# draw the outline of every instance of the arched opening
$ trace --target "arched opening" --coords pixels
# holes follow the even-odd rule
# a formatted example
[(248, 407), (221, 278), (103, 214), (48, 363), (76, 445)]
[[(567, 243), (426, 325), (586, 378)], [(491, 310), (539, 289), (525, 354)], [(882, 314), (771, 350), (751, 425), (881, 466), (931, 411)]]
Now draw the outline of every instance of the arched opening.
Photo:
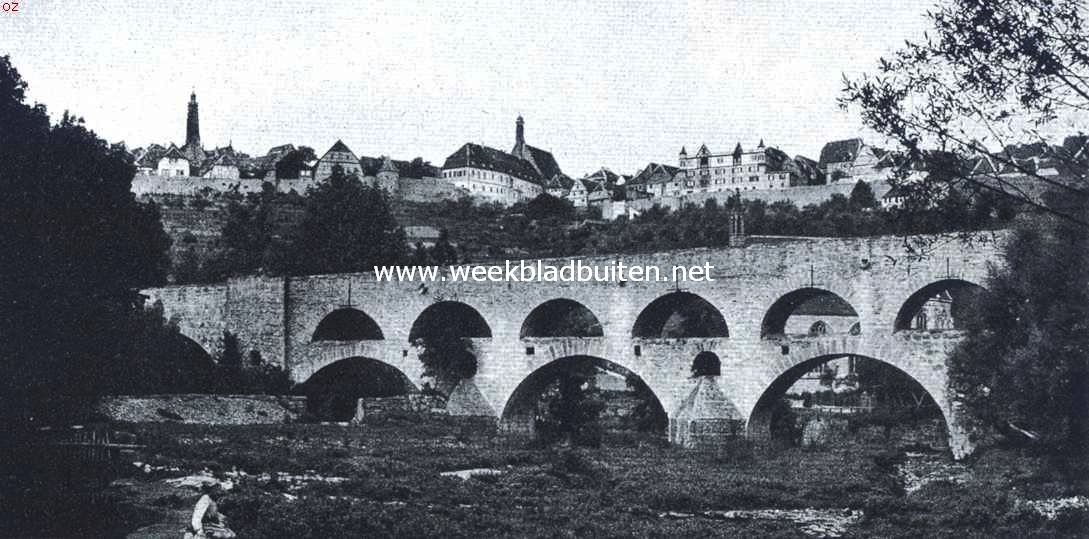
[[(199, 343), (171, 326), (149, 325), (134, 340), (135, 352), (125, 360), (108, 362), (103, 366), (102, 379), (112, 381), (111, 391), (129, 394), (143, 394), (169, 392), (188, 393), (205, 393), (230, 384), (224, 380), (222, 367), (214, 356)], [(46, 387), (29, 388), (29, 390), (46, 393), (51, 390)], [(215, 356), (223, 357), (221, 345)]]
[(861, 334), (861, 327), (860, 322), (854, 322), (849, 329), (848, 333), (853, 336), (857, 336)]
[(433, 304), (425, 309), (414, 322), (409, 335), (410, 343), (418, 348), (420, 360), (424, 363), (424, 376), (430, 379), (427, 385), (448, 396), (460, 381), (475, 376), (478, 366), (472, 338), (491, 338), (491, 329), (479, 312), (464, 303), (453, 301), (442, 301)]
[(917, 291), (908, 298), (898, 312), (895, 322), (895, 331), (908, 330), (931, 331), (959, 330), (964, 328), (970, 311), (985, 291), (980, 285), (958, 279), (945, 279), (930, 284)]
[(762, 322), (761, 335), (764, 338), (787, 335), (792, 336), (818, 336), (830, 334), (850, 334), (851, 328), (859, 322), (858, 314), (846, 300), (832, 292), (817, 288), (803, 288), (791, 292), (778, 299), (769, 309)]
[(569, 299), (560, 298), (547, 301), (533, 309), (523, 323), (520, 332), (520, 338), (535, 337), (603, 337), (602, 327), (597, 317), (586, 307), (580, 303)]
[(942, 409), (927, 389), (910, 375), (891, 364), (871, 357), (843, 354), (816, 357), (798, 364), (777, 377), (762, 394), (752, 412), (747, 429), (751, 437), (795, 445), (827, 445), (842, 441), (877, 436), (884, 443), (903, 446), (925, 445), (935, 450), (945, 450), (948, 442), (948, 429)]
[(695, 357), (691, 367), (692, 375), (697, 377), (702, 376), (721, 376), (721, 362), (719, 358), (714, 352), (706, 351), (701, 351)]
[[(613, 431), (638, 431), (660, 436), (664, 435), (667, 427), (667, 416), (659, 399), (641, 378), (619, 364), (594, 356), (572, 356), (552, 361), (534, 371), (519, 384), (506, 403), (501, 418), (501, 426), (508, 432), (535, 433), (541, 436), (554, 436), (547, 429), (564, 431), (564, 423), (589, 426), (589, 430), (598, 429), (598, 433)], [(568, 400), (574, 392), (578, 400)]]
[(384, 337), (378, 325), (372, 318), (362, 311), (354, 308), (343, 308), (334, 311), (325, 316), (318, 325), (312, 336), (312, 342), (325, 341), (347, 341), (370, 340), (382, 340)]
[(490, 327), (477, 310), (466, 304), (455, 301), (441, 301), (428, 306), (417, 318), (410, 329), (409, 340), (412, 344), (433, 335), (452, 335), (463, 338), (491, 338), (492, 334)]
[(729, 332), (724, 317), (711, 303), (696, 294), (678, 291), (659, 297), (644, 308), (637, 318), (632, 331), (632, 336), (638, 338), (702, 338), (729, 337)]
[(368, 357), (350, 357), (323, 367), (312, 375), (296, 388), (296, 392), (306, 395), (306, 412), (311, 419), (322, 421), (347, 421), (355, 417), (356, 403), (359, 399), (370, 399), (376, 397), (403, 395), (416, 392), (416, 385), (397, 368)]
[(307, 412), (310, 417), (319, 421), (349, 421), (355, 416), (357, 400), (361, 398), (391, 397), (416, 392), (416, 387), (400, 370), (383, 362), (370, 358), (354, 357), (337, 361), (317, 371), (298, 387), (297, 391), (306, 396)]

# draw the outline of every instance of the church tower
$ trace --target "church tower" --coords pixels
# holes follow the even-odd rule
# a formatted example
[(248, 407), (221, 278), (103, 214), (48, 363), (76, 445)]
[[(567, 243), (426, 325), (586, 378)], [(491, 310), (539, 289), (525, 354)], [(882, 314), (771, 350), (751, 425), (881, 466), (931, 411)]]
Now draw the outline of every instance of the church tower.
[(191, 95), (188, 107), (187, 129), (185, 146), (192, 147), (201, 148), (199, 129), (199, 120), (198, 105), (194, 91)]
[(525, 148), (524, 125), (523, 116), (519, 115), (516, 120), (516, 143), (512, 152), (515, 156), (522, 157), (524, 160), (526, 155)]
[(204, 151), (200, 140), (198, 106), (194, 90), (191, 94), (188, 109), (186, 142), (182, 149), (182, 151), (189, 163), (190, 170), (189, 175), (195, 177), (201, 175), (202, 168), (207, 157)]

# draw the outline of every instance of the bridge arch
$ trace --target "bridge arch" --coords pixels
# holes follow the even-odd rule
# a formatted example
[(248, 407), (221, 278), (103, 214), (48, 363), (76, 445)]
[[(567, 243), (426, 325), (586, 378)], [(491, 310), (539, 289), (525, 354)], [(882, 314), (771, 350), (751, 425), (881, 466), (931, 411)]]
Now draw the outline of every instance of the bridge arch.
[[(761, 339), (790, 334), (817, 336), (833, 333), (854, 334), (851, 329), (859, 320), (859, 315), (850, 303), (838, 294), (822, 288), (807, 287), (794, 290), (780, 297), (769, 307), (761, 322)], [(842, 319), (843, 323), (836, 327), (829, 321)]]
[(349, 307), (345, 307), (333, 311), (326, 315), (318, 324), (312, 335), (311, 342), (331, 341), (384, 340), (384, 334), (374, 319), (361, 310)]
[(183, 357), (202, 362), (214, 362), (214, 356), (207, 348), (198, 341), (179, 331), (171, 331), (169, 339), (174, 342), (171, 342), (171, 350)]
[(631, 386), (635, 391), (644, 393), (650, 403), (651, 413), (660, 418), (661, 422), (654, 429), (665, 435), (667, 414), (658, 393), (652, 388), (642, 376), (618, 363), (597, 356), (585, 355), (573, 355), (555, 359), (537, 368), (521, 381), (506, 400), (500, 415), (500, 427), (506, 431), (532, 432), (537, 403), (544, 390), (557, 379), (560, 374), (570, 369), (580, 369), (591, 368), (621, 376), (631, 381)]
[(875, 362), (910, 380), (912, 386), (902, 389), (925, 397), (928, 406), (933, 406), (941, 416), (945, 438), (951, 438), (953, 434), (949, 414), (940, 392), (916, 376), (893, 363), (867, 355), (845, 354), (828, 354), (817, 356), (797, 363), (779, 374), (773, 380), (761, 393), (749, 415), (746, 425), (747, 432), (750, 437), (760, 439), (770, 439), (772, 435), (772, 423), (775, 417), (776, 408), (792, 386), (808, 373), (836, 359), (848, 358), (854, 361), (868, 361)]
[(676, 291), (659, 297), (646, 306), (639, 314), (632, 328), (632, 338), (704, 338), (729, 337), (729, 330), (722, 313), (708, 301), (699, 295), (690, 292)]
[(312, 374), (296, 388), (307, 397), (307, 410), (310, 416), (317, 420), (348, 421), (355, 415), (356, 402), (359, 398), (378, 397), (388, 397), (418, 392), (418, 388), (404, 372), (392, 365), (373, 358), (356, 356), (342, 359), (326, 365)]
[(967, 310), (986, 290), (979, 284), (962, 279), (943, 279), (928, 284), (919, 289), (906, 299), (898, 311), (894, 324), (894, 331), (913, 330), (940, 330), (963, 329), (966, 321)]
[(482, 315), (474, 308), (467, 304), (457, 301), (445, 300), (431, 304), (420, 313), (414, 321), (409, 333), (409, 342), (414, 343), (427, 336), (448, 335), (464, 338), (492, 338), (492, 330)]
[(565, 298), (556, 298), (544, 302), (534, 308), (524, 320), (519, 333), (519, 338), (523, 339), (531, 337), (543, 338), (562, 337), (600, 337), (604, 335), (602, 326), (598, 318), (588, 307), (577, 301)]
[(721, 376), (721, 361), (719, 357), (715, 352), (708, 350), (702, 350), (693, 359), (691, 370), (693, 376)]

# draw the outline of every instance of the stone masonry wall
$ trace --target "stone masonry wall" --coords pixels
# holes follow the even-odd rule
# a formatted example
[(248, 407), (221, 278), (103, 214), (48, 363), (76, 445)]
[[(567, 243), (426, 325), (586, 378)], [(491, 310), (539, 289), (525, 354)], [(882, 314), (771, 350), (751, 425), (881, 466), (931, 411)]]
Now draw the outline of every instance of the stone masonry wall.
[(173, 421), (185, 423), (223, 425), (270, 424), (293, 422), (300, 418), (305, 408), (305, 397), (250, 395), (173, 394), (171, 395), (119, 396), (103, 397), (95, 406), (96, 412), (113, 421), (132, 422), (162, 422)]
[[(848, 198), (858, 179), (849, 179), (825, 185), (807, 186), (798, 186), (782, 189), (740, 191), (741, 198), (747, 200), (761, 200), (769, 204), (779, 201), (788, 201), (800, 208), (813, 204), (821, 204), (837, 193)], [(703, 205), (706, 200), (715, 198), (721, 205), (736, 193), (731, 190), (709, 193), (696, 193), (680, 196), (665, 196), (631, 201), (626, 204), (629, 213), (638, 214), (655, 205), (676, 210), (690, 204)], [(868, 182), (878, 202), (892, 188), (887, 182)], [(622, 213), (611, 207), (608, 214), (617, 216)]]
[(230, 280), (227, 285), (226, 304), (224, 312), (227, 328), (238, 336), (244, 358), (248, 359), (251, 349), (260, 353), (263, 363), (284, 366), (285, 340), (284, 318), (285, 314), (285, 279), (276, 277), (243, 277)]
[(228, 320), (226, 316), (227, 284), (206, 285), (174, 286), (144, 290), (140, 292), (148, 297), (147, 301), (150, 305), (160, 301), (163, 306), (165, 319), (176, 322), (181, 333), (196, 342), (210, 355), (214, 357), (220, 350), (223, 331), (228, 328)]
[[(244, 351), (256, 346), (265, 355), (282, 338), (284, 363), (295, 381), (303, 381), (323, 367), (350, 357), (370, 357), (399, 369), (419, 387), (423, 368), (408, 338), (412, 326), (435, 302), (461, 302), (479, 313), (490, 329), (492, 337), (473, 340), (479, 366), (473, 384), (496, 418), (502, 418), (518, 386), (538, 368), (579, 354), (605, 359), (642, 377), (671, 417), (695, 386), (690, 374), (692, 358), (702, 350), (713, 350), (723, 362), (718, 386), (754, 432), (765, 425), (764, 408), (796, 366), (851, 353), (888, 362), (918, 380), (940, 404), (956, 439), (962, 439), (945, 386), (945, 358), (961, 337), (956, 332), (926, 333), (893, 330), (897, 312), (913, 293), (932, 283), (952, 278), (983, 285), (989, 262), (998, 261), (998, 242), (967, 247), (956, 240), (938, 244), (926, 257), (908, 256), (899, 237), (870, 238), (758, 238), (742, 249), (698, 249), (636, 255), (612, 255), (583, 258), (587, 265), (632, 264), (658, 266), (666, 277), (674, 265), (712, 265), (712, 282), (454, 282), (377, 282), (373, 274), (320, 275), (286, 279), (285, 283), (231, 281), (219, 298), (232, 305), (202, 310), (194, 305), (177, 309), (179, 313), (223, 318), (184, 325), (199, 330), (219, 324), (259, 344), (242, 343)], [(802, 288), (817, 288), (841, 296), (858, 314), (862, 335), (761, 337), (761, 323), (770, 306), (785, 295)], [(729, 328), (729, 337), (677, 339), (632, 338), (632, 328), (640, 313), (656, 299), (679, 289), (701, 296), (723, 315)], [(519, 338), (522, 323), (536, 306), (555, 298), (573, 299), (589, 309), (599, 320), (605, 336), (593, 338)], [(375, 320), (383, 334), (381, 340), (336, 343), (311, 343), (315, 328), (326, 315), (340, 308), (359, 309)], [(172, 291), (169, 300), (202, 304), (201, 294)], [(275, 328), (277, 309), (282, 313), (283, 335)], [(568, 259), (557, 259), (544, 262), (562, 266)], [(253, 294), (268, 296), (260, 299), (246, 297)]]

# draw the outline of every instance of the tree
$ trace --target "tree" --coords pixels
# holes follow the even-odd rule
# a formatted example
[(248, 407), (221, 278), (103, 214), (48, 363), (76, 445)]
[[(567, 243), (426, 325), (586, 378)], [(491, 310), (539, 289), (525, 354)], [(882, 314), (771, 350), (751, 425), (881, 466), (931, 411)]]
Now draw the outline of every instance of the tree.
[(450, 242), (448, 230), (444, 228), (440, 230), (439, 236), (434, 246), (430, 249), (429, 256), (429, 260), (435, 264), (442, 266), (456, 264), (458, 260), (458, 255), (456, 250)]
[(292, 248), (296, 263), (295, 272), (304, 274), (372, 271), (374, 266), (393, 265), (404, 260), (406, 252), (405, 234), (392, 215), (386, 193), (381, 189), (367, 185), (354, 176), (346, 175), (340, 167), (334, 167), (332, 175), (309, 192), (304, 219)]
[[(1083, 3), (1076, 0), (1016, 0), (1005, 2), (982, 0), (952, 0), (928, 15), (935, 27), (923, 42), (909, 42), (889, 59), (881, 59), (877, 75), (848, 81), (840, 105), (860, 107), (864, 124), (898, 142), (902, 153), (894, 180), (919, 207), (931, 207), (951, 191), (960, 191), (971, 197), (983, 192), (999, 194), (1019, 204), (1089, 227), (1089, 219), (1065, 206), (1072, 200), (1089, 197), (1085, 184), (1086, 160), (1077, 153), (1088, 140), (1084, 137), (1071, 137), (1058, 146), (1051, 139), (1056, 129), (1065, 129), (1089, 107), (1089, 35), (1083, 21)], [(1031, 154), (1053, 161), (1063, 173), (1059, 178), (1038, 172)], [(1049, 204), (1039, 202), (1038, 195), (1046, 187), (1067, 195)], [(923, 167), (928, 174), (913, 173)]]
[(417, 178), (434, 177), (438, 175), (439, 171), (429, 162), (420, 157), (417, 157), (410, 162), (405, 170), (401, 171), (401, 173), (404, 177), (411, 178)]
[(6, 56), (0, 58), (0, 173), (0, 293), (0, 324), (8, 338), (0, 339), (0, 358), (7, 372), (0, 388), (0, 409), (9, 414), (25, 414), (33, 401), (48, 411), (48, 402), (64, 398), (88, 399), (108, 389), (110, 366), (133, 351), (132, 331), (143, 302), (133, 289), (164, 283), (170, 241), (162, 229), (156, 205), (137, 203), (130, 189), (135, 170), (131, 157), (121, 145), (110, 145), (85, 127), (83, 120), (66, 113), (52, 126), (45, 106), (24, 104), (27, 85)]
[(312, 148), (305, 146), (301, 146), (298, 148), (290, 151), (275, 163), (275, 177), (278, 179), (299, 179), (301, 171), (305, 170), (308, 162), (316, 160), (317, 156)]
[(227, 208), (227, 217), (222, 230), (221, 240), (225, 251), (220, 254), (229, 267), (230, 275), (239, 275), (254, 274), (265, 265), (266, 253), (272, 244), (272, 227), (270, 203), (265, 203), (266, 197), (255, 205), (240, 201), (232, 201)]
[(870, 209), (878, 207), (878, 203), (871, 187), (867, 182), (860, 180), (855, 184), (850, 194), (849, 201), (850, 206), (854, 209)]
[(541, 219), (553, 218), (569, 220), (574, 216), (575, 212), (574, 206), (569, 200), (556, 197), (547, 193), (542, 193), (527, 203), (525, 211), (527, 217), (534, 220)]
[(454, 389), (461, 380), (472, 378), (477, 373), (477, 360), (472, 351), (472, 343), (470, 339), (462, 336), (456, 327), (449, 325), (434, 325), (412, 344), (422, 349), (419, 358), (424, 365), (423, 376), (434, 379), (437, 392), (447, 395)]
[(535, 431), (539, 439), (548, 444), (559, 442), (568, 445), (599, 447), (602, 440), (602, 429), (599, 416), (606, 406), (594, 381), (599, 369), (588, 360), (577, 358), (567, 360), (570, 364), (559, 371), (553, 381), (546, 386), (540, 401), (539, 412), (535, 420)]
[[(1021, 220), (1016, 227), (1004, 251), (1005, 266), (993, 271), (973, 316), (968, 319), (966, 337), (949, 358), (950, 391), (963, 404), (975, 419), (1003, 431), (1024, 430), (1033, 432), (1049, 444), (1085, 449), (1089, 430), (1089, 287), (1089, 230), (1060, 216), (1048, 215)], [(1080, 211), (1089, 211), (1089, 204), (1082, 203)]]

